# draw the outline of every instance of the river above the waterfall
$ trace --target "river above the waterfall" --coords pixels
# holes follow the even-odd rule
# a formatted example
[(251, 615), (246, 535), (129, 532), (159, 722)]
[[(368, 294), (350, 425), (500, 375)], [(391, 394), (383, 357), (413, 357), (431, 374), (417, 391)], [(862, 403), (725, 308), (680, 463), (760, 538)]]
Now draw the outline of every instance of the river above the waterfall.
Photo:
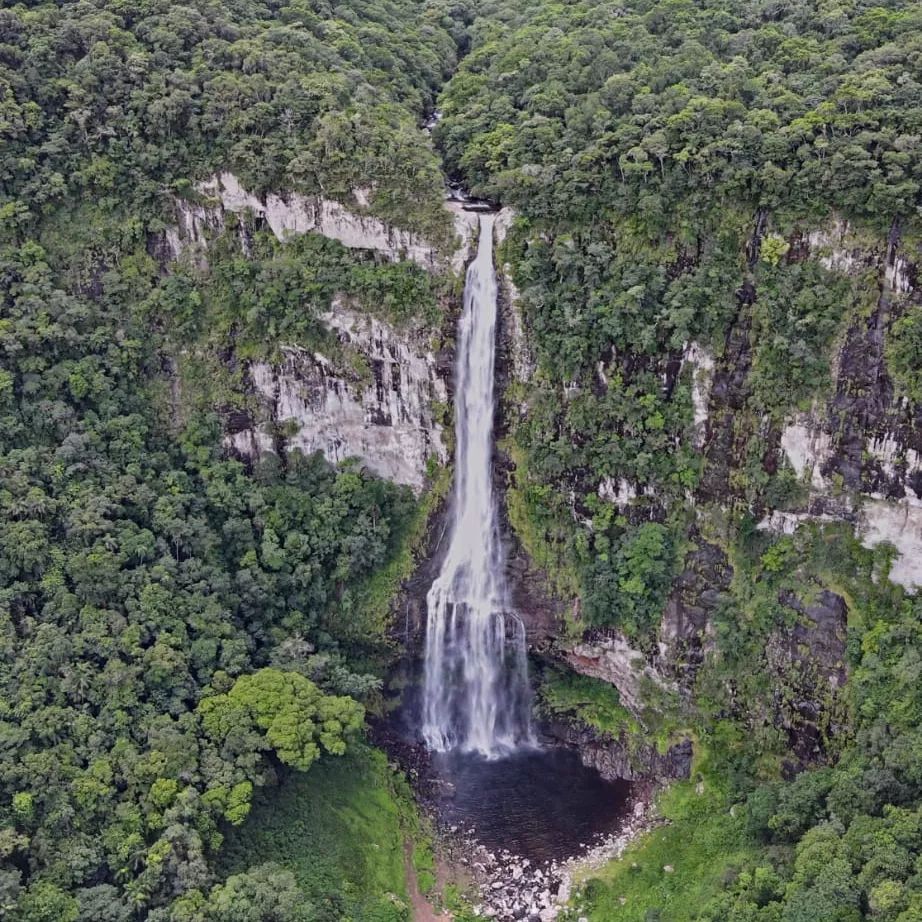
[(625, 781), (604, 781), (596, 771), (583, 765), (575, 752), (558, 748), (524, 749), (500, 759), (489, 760), (475, 754), (440, 753), (433, 756), (431, 770), (437, 785), (436, 809), (442, 826), (453, 827), (495, 854), (504, 850), (539, 865), (580, 855), (604, 837), (619, 830), (632, 808), (632, 785)]

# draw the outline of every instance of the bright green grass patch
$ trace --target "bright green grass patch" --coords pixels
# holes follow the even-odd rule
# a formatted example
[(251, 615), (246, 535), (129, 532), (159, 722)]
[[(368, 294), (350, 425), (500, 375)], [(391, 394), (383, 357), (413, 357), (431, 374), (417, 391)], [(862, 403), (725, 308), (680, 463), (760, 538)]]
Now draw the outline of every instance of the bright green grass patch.
[(751, 862), (759, 850), (746, 834), (744, 812), (740, 809), (735, 817), (730, 814), (729, 805), (723, 795), (713, 791), (697, 795), (694, 782), (674, 784), (659, 800), (660, 813), (671, 822), (645, 835), (618, 860), (611, 863), (584, 883), (574, 902), (572, 919), (584, 914), (593, 922), (650, 922), (654, 920), (677, 922), (694, 919), (708, 901), (720, 891), (726, 881), (734, 876), (735, 870)]
[(319, 922), (405, 922), (409, 917), (404, 860), (405, 829), (414, 824), (415, 816), (406, 786), (389, 768), (383, 752), (357, 745), (344, 757), (321, 760), (306, 773), (294, 773), (278, 788), (260, 790), (250, 815), (243, 827), (229, 832), (221, 857), (219, 872), (223, 877), (271, 861), (290, 870), (314, 908)]
[(598, 679), (551, 667), (543, 671), (538, 692), (540, 709), (550, 716), (573, 717), (598, 731), (618, 737), (624, 732), (637, 733), (640, 729), (638, 723), (621, 703), (617, 689), (611, 685)]
[(436, 886), (436, 877), (435, 858), (432, 845), (431, 836), (421, 833), (414, 842), (412, 852), (412, 862), (417, 874), (417, 881), (420, 892), (425, 896), (429, 895)]

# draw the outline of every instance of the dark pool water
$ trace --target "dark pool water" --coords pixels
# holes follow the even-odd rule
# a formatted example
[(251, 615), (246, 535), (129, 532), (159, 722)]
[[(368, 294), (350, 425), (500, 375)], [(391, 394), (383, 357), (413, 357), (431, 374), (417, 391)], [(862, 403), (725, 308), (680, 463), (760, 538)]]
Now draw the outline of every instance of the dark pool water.
[(440, 813), (445, 823), (467, 831), (473, 827), (477, 841), (492, 851), (507, 850), (537, 863), (563, 859), (577, 854), (601, 836), (617, 830), (629, 811), (630, 783), (623, 781), (606, 782), (593, 770), (582, 765), (577, 755), (571, 751), (551, 748), (521, 751), (502, 759), (489, 761), (477, 756), (454, 753), (435, 755), (432, 768), (441, 783)]

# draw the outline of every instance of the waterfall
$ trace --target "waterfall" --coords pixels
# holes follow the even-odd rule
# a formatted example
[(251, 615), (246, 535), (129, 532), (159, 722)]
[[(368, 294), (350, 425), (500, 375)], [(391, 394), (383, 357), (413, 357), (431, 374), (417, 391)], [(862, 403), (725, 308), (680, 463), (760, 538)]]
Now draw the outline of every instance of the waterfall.
[(492, 253), (494, 215), (482, 214), (477, 254), (468, 269), (457, 343), (455, 419), (456, 442), (455, 479), (450, 540), (441, 571), (428, 593), (422, 732), (427, 746), (434, 751), (458, 749), (494, 758), (532, 741), (524, 624), (509, 609), (503, 575), (504, 563), (493, 493), (492, 466), (497, 289)]

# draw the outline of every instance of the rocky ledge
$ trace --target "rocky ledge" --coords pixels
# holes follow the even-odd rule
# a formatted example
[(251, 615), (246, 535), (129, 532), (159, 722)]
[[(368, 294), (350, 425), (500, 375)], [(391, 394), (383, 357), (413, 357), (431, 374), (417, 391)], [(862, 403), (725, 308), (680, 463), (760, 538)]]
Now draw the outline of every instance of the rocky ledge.
[(633, 743), (623, 738), (614, 738), (581, 724), (555, 720), (542, 723), (542, 732), (546, 740), (553, 745), (564, 746), (577, 751), (583, 764), (596, 770), (603, 779), (653, 782), (659, 784), (674, 780), (683, 780), (690, 776), (693, 751), (691, 740), (683, 740), (673, 745), (664, 753), (659, 753), (655, 746), (647, 743)]

